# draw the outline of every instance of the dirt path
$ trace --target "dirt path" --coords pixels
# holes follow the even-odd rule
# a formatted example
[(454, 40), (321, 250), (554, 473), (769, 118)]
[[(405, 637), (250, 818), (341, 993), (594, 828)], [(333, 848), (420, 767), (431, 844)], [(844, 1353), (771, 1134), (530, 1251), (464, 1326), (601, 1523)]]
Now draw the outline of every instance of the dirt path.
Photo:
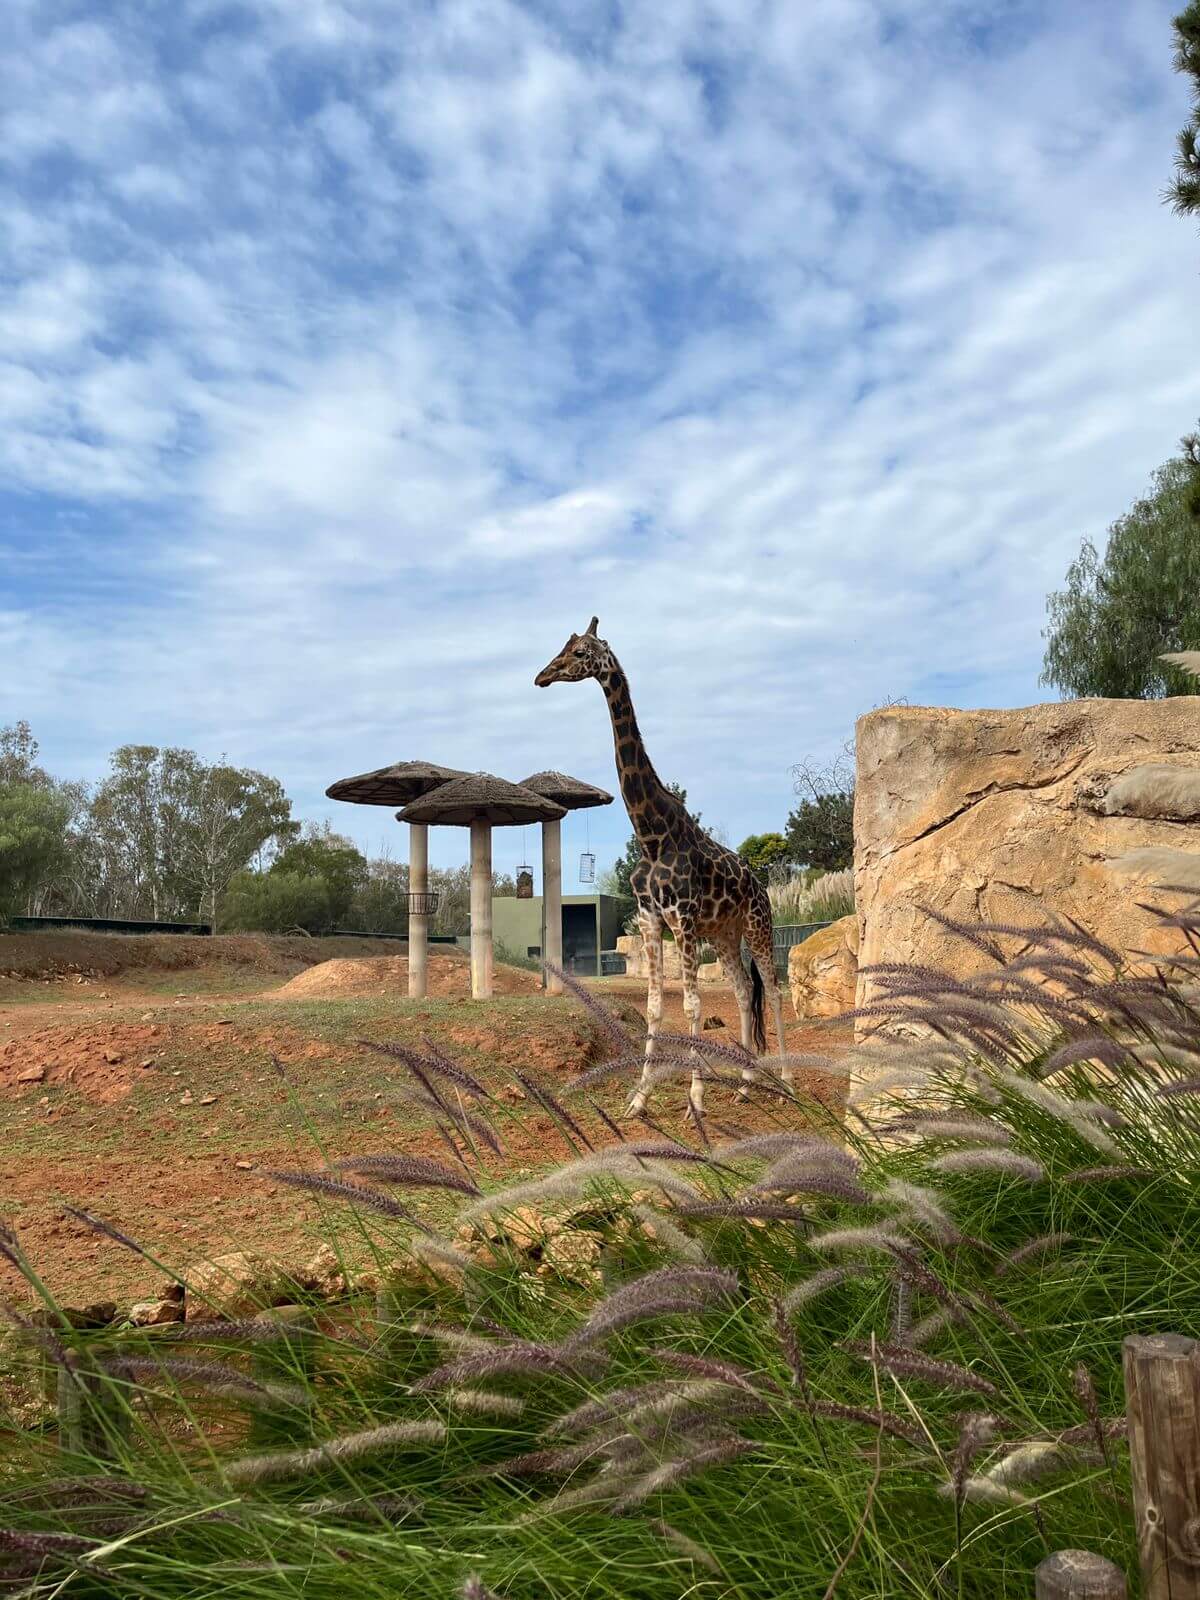
[[(606, 1053), (598, 1029), (577, 1004), (522, 992), (479, 1005), (462, 994), (409, 1003), (394, 982), (323, 996), (319, 980), (281, 997), (279, 975), (260, 974), (259, 985), (177, 994), (132, 979), (56, 986), (55, 997), (0, 1001), (0, 1215), (15, 1225), (33, 1266), (68, 1304), (103, 1299), (125, 1303), (154, 1293), (162, 1280), (146, 1262), (97, 1235), (63, 1211), (67, 1200), (106, 1217), (173, 1266), (237, 1247), (295, 1262), (313, 1255), (322, 1208), (316, 1200), (271, 1178), (272, 1168), (314, 1167), (326, 1156), (381, 1151), (446, 1154), (436, 1134), (413, 1124), (401, 1096), (404, 1071), (394, 1060), (359, 1046), (358, 1039), (398, 1040), (421, 1050), (431, 1038), (505, 1094), (500, 1104), (505, 1154), (492, 1175), (533, 1171), (569, 1154), (554, 1121), (514, 1093), (513, 1069), (531, 1071), (554, 1089)], [(769, 1126), (772, 1112), (735, 1105), (731, 1091), (709, 1088), (709, 1113), (715, 1125)], [(644, 1011), (644, 987), (637, 980), (602, 980), (594, 991), (634, 1026)], [(738, 1014), (732, 990), (716, 985), (702, 991), (704, 1018), (725, 1023), (711, 1037), (737, 1040)], [(671, 1132), (683, 1133), (684, 1087), (662, 1088), (649, 1110)], [(791, 1026), (788, 1044), (800, 1050), (842, 1049), (845, 1032)], [(630, 1084), (613, 1080), (595, 1096), (611, 1115), (621, 1115)], [(666, 987), (664, 1027), (684, 1031), (681, 988)], [(832, 1105), (841, 1095), (837, 1080), (812, 1078), (807, 1089)], [(598, 1145), (611, 1140), (600, 1119), (571, 1103)], [(23, 1285), (0, 1263), (0, 1291), (20, 1298)], [(168, 981), (177, 988), (197, 975), (178, 971)]]

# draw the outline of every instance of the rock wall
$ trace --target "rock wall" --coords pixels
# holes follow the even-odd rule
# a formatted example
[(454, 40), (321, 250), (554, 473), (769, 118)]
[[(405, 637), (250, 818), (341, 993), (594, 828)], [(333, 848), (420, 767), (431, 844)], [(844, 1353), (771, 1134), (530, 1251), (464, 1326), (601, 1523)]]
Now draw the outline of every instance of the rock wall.
[[(1030, 924), (1064, 913), (1124, 952), (1162, 953), (1180, 947), (1176, 934), (1158, 926), (1137, 901), (1171, 902), (1154, 889), (1155, 864), (1172, 858), (1161, 852), (1200, 851), (1200, 698), (1182, 697), (1159, 701), (1083, 700), (1000, 711), (891, 707), (867, 714), (858, 722), (855, 818), (855, 865), (860, 966), (885, 960), (926, 962), (961, 973), (978, 970), (987, 958), (929, 918), (926, 907), (963, 920)], [(859, 976), (857, 1004), (872, 1000), (871, 979)], [(1114, 865), (1135, 850), (1148, 854)]]
[[(640, 935), (622, 935), (615, 940), (615, 949), (626, 957), (626, 976), (646, 978), (647, 972), (644, 943)], [(672, 940), (663, 940), (663, 974), (665, 979), (680, 981), (682, 975), (679, 949)], [(724, 982), (724, 977), (718, 961), (702, 963), (698, 969), (698, 983), (704, 985)]]
[(838, 1016), (854, 1007), (858, 966), (859, 929), (857, 915), (849, 915), (816, 932), (788, 951), (788, 985), (796, 1018)]

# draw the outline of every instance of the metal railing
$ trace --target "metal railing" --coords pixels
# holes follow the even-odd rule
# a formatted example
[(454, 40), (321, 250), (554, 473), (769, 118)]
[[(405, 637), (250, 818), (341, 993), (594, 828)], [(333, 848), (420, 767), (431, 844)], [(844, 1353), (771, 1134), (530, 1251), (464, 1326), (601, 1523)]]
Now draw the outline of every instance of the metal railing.
[(803, 942), (813, 934), (832, 924), (832, 918), (821, 921), (793, 924), (776, 924), (773, 928), (773, 945), (774, 959), (777, 975), (781, 978), (787, 978), (788, 951), (795, 945)]

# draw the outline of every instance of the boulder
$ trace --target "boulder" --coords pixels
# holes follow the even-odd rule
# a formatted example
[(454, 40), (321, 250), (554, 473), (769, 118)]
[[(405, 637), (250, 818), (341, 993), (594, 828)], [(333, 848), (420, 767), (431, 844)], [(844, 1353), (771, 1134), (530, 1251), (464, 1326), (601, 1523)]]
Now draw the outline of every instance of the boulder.
[(857, 915), (848, 915), (819, 930), (789, 949), (788, 983), (796, 1018), (837, 1016), (854, 1008), (857, 980), (859, 933)]
[[(645, 978), (648, 973), (643, 939), (640, 935), (623, 935), (616, 940), (615, 949), (626, 957), (626, 975)], [(674, 941), (663, 939), (663, 976), (676, 981), (681, 979), (680, 953)]]
[(138, 1302), (131, 1306), (128, 1317), (130, 1324), (136, 1327), (154, 1326), (184, 1321), (184, 1309), (182, 1304), (176, 1300), (165, 1300)]
[(699, 984), (704, 985), (716, 984), (724, 981), (724, 972), (718, 959), (710, 962), (700, 964), (697, 975)]
[[(1178, 931), (1162, 927), (1138, 902), (1177, 903), (1119, 865), (1135, 852), (1200, 851), (1195, 801), (1200, 781), (1200, 700), (1179, 697), (1160, 701), (1081, 700), (1009, 710), (968, 710), (892, 706), (870, 713), (858, 722), (855, 815), (855, 866), (860, 970), (882, 961), (926, 963), (963, 976), (988, 964), (985, 954), (932, 919), (929, 910), (965, 922), (987, 921), (1029, 926), (1068, 916), (1136, 962), (1142, 952), (1164, 954), (1183, 948)], [(856, 1004), (863, 1006), (876, 997), (870, 976), (859, 976)], [(1135, 861), (1170, 859), (1142, 854)]]
[(252, 1317), (280, 1297), (283, 1290), (283, 1275), (277, 1264), (245, 1252), (232, 1252), (197, 1264), (188, 1272), (187, 1321), (210, 1321), (223, 1317), (233, 1319)]

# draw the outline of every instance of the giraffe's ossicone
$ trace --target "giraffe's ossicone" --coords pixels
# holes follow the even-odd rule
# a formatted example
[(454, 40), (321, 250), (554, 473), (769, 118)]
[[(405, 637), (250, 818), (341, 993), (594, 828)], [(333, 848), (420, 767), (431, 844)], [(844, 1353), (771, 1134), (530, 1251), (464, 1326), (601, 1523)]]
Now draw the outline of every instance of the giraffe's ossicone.
[[(647, 1039), (645, 1067), (628, 1111), (635, 1116), (643, 1111), (653, 1078), (654, 1048), (662, 1017), (662, 944), (664, 929), (670, 931), (680, 951), (685, 1013), (692, 1035), (701, 1033), (698, 967), (702, 943), (715, 947), (739, 1005), (742, 1043), (746, 1051), (766, 1052), (764, 997), (770, 997), (780, 1057), (786, 1056), (781, 994), (774, 968), (770, 903), (765, 889), (745, 862), (706, 833), (659, 778), (649, 758), (639, 730), (625, 674), (608, 642), (598, 637), (598, 619), (593, 618), (586, 632), (572, 635), (562, 649), (534, 678), (537, 686), (595, 678), (605, 694), (612, 722), (617, 770), (621, 791), (643, 857), (630, 875), (648, 966)], [(703, 1114), (703, 1067), (697, 1056), (689, 1099), (694, 1114)], [(743, 1073), (743, 1093), (754, 1075), (749, 1065)], [(741, 957), (744, 940), (751, 960), (748, 973)], [(785, 1059), (784, 1079), (792, 1081)]]

